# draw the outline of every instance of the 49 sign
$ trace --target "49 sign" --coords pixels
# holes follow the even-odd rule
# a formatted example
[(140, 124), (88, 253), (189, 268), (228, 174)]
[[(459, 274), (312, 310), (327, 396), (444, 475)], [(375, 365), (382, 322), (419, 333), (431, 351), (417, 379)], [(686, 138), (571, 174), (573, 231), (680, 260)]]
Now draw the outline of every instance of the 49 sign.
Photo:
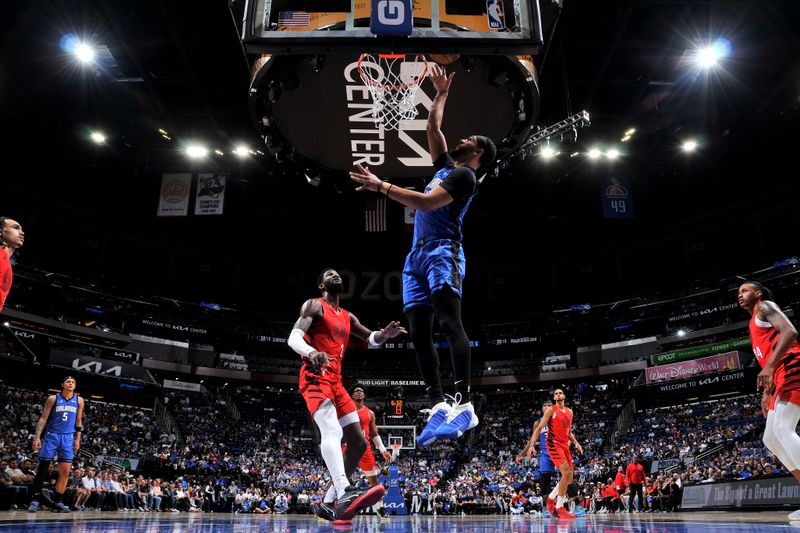
[(603, 205), (603, 210), (605, 218), (633, 218), (634, 214), (633, 209), (632, 194), (628, 179), (625, 177), (612, 177), (602, 181), (601, 194)]

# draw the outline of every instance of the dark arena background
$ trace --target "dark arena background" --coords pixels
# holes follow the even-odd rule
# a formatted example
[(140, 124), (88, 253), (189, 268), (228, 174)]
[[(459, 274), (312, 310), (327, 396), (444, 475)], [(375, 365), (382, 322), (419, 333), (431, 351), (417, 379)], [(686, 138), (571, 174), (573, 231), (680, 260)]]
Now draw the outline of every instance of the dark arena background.
[[(0, 112), (5, 170), (0, 175), (0, 214), (7, 246), (16, 221), (26, 236), (1, 284), (8, 294), (0, 316), (0, 532), (211, 531), (301, 532), (340, 529), (368, 532), (772, 531), (798, 524), (787, 517), (800, 507), (800, 484), (764, 443), (765, 422), (756, 376), (761, 372), (749, 336), (750, 315), (736, 300), (744, 280), (762, 283), (791, 324), (800, 305), (800, 184), (797, 160), (800, 135), (800, 6), (796, 0), (203, 0), (6, 0), (0, 4)], [(317, 275), (334, 267), (342, 277), (341, 304), (371, 330), (398, 319), (404, 327), (402, 269), (412, 244), (413, 214), (385, 194), (357, 190), (347, 173), (359, 161), (396, 187), (422, 190), (433, 174), (425, 130), (436, 89), (424, 78), (412, 100), (416, 113), (393, 130), (373, 123), (373, 100), (357, 70), (362, 52), (403, 54), (402, 84), (412, 78), (411, 57), (454, 73), (441, 127), (450, 148), (474, 133), (490, 135), (498, 148), (496, 161), (478, 172), (480, 185), (462, 225), (467, 266), (461, 312), (471, 348), (472, 403), (481, 423), (456, 439), (416, 446), (430, 407), (410, 336), (403, 334), (376, 347), (352, 337), (342, 367), (343, 385), (363, 384), (382, 439), (396, 457), (388, 464), (376, 453), (387, 518), (363, 508), (350, 524), (329, 523), (313, 515), (330, 478), (297, 380), (303, 361), (286, 343), (304, 301), (318, 296)], [(546, 509), (540, 454), (522, 455), (542, 406), (559, 387), (574, 413), (574, 477), (564, 505), (576, 518), (553, 518)], [(60, 460), (46, 467), (39, 509), (28, 513), (40, 460), (33, 444), (43, 407), (69, 374), (84, 405), (83, 429), (58, 514), (55, 492)], [(375, 27), (388, 5), (413, 11), (406, 34), (382, 34)], [(452, 394), (454, 381), (446, 334), (434, 326), (445, 392)], [(641, 499), (626, 472), (636, 457), (645, 470)], [(357, 469), (350, 483), (366, 488), (366, 477)]]

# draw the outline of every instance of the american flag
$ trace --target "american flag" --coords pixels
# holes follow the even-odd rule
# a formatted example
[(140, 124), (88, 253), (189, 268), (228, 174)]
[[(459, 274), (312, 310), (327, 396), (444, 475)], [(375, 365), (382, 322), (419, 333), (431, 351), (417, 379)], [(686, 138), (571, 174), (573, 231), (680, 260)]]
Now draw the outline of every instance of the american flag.
[(308, 12), (298, 11), (279, 11), (278, 18), (278, 26), (308, 26), (310, 22), (310, 16)]
[(366, 232), (386, 232), (386, 198), (379, 198), (369, 197), (365, 199), (365, 228)]

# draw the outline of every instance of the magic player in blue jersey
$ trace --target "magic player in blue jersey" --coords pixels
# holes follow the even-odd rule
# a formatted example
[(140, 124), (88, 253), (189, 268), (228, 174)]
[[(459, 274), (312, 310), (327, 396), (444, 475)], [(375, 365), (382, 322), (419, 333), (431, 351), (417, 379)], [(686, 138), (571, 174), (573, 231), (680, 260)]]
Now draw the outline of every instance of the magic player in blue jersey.
[(59, 461), (59, 476), (55, 487), (53, 512), (69, 512), (69, 508), (63, 503), (63, 496), (70, 473), (74, 455), (79, 450), (82, 431), (84, 400), (75, 394), (76, 380), (68, 375), (62, 382), (62, 391), (47, 398), (41, 416), (37, 422), (33, 444), (33, 452), (39, 452), (39, 464), (33, 487), (33, 499), (28, 510), (33, 513), (38, 509), (42, 486), (52, 460), (57, 454)]
[[(540, 433), (539, 440), (539, 483), (542, 489), (543, 500), (543, 504), (550, 498), (550, 494), (553, 476), (558, 472), (547, 450), (546, 441), (548, 434), (548, 429), (546, 425)], [(531, 438), (520, 454), (516, 459), (518, 463), (525, 457), (530, 458), (532, 455), (535, 444)], [(546, 400), (542, 406), (542, 414), (553, 405), (552, 401)], [(540, 417), (533, 425), (533, 431), (539, 425)], [(543, 505), (543, 513), (547, 512), (546, 506)]]
[[(419, 369), (426, 383), (428, 397), (432, 407), (425, 427), (416, 440), (419, 445), (426, 446), (438, 439), (456, 438), (479, 423), (470, 400), (470, 376), (471, 358), (469, 340), (462, 324), (461, 313), (462, 282), (465, 274), (465, 257), (462, 247), (462, 222), (471, 202), (477, 191), (478, 182), (476, 170), (490, 167), (495, 162), (496, 146), (487, 136), (475, 135), (462, 139), (450, 153), (441, 127), (444, 108), (454, 74), (448, 75), (441, 67), (433, 65), (430, 78), (437, 92), (428, 117), (427, 134), (430, 156), (437, 171), (423, 193), (406, 189), (383, 181), (360, 164), (349, 176), (361, 185), (356, 189), (374, 191), (416, 210), (413, 243), (403, 270), (403, 288), (404, 310), (410, 323), (410, 336), (416, 351)], [(439, 375), (439, 359), (433, 340), (433, 325), (434, 315), (447, 340), (453, 366), (455, 393), (453, 406), (446, 402)]]

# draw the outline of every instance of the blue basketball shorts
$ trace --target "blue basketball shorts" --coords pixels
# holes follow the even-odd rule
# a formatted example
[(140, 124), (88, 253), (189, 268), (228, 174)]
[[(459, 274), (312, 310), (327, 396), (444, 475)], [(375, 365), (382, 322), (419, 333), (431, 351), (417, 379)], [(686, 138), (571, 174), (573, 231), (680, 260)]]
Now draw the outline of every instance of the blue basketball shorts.
[(421, 305), (432, 306), (432, 294), (448, 286), (461, 298), (462, 282), (465, 275), (466, 264), (463, 249), (459, 242), (446, 239), (427, 242), (419, 241), (407, 256), (402, 275), (404, 312), (413, 307)]
[(558, 472), (550, 457), (545, 453), (540, 453), (539, 468), (539, 473), (554, 473)]
[(72, 462), (74, 458), (74, 453), (73, 449), (74, 443), (74, 433), (61, 434), (57, 433), (47, 433), (43, 439), (41, 448), (39, 452), (39, 461), (43, 460), (52, 461), (56, 454), (61, 462)]

